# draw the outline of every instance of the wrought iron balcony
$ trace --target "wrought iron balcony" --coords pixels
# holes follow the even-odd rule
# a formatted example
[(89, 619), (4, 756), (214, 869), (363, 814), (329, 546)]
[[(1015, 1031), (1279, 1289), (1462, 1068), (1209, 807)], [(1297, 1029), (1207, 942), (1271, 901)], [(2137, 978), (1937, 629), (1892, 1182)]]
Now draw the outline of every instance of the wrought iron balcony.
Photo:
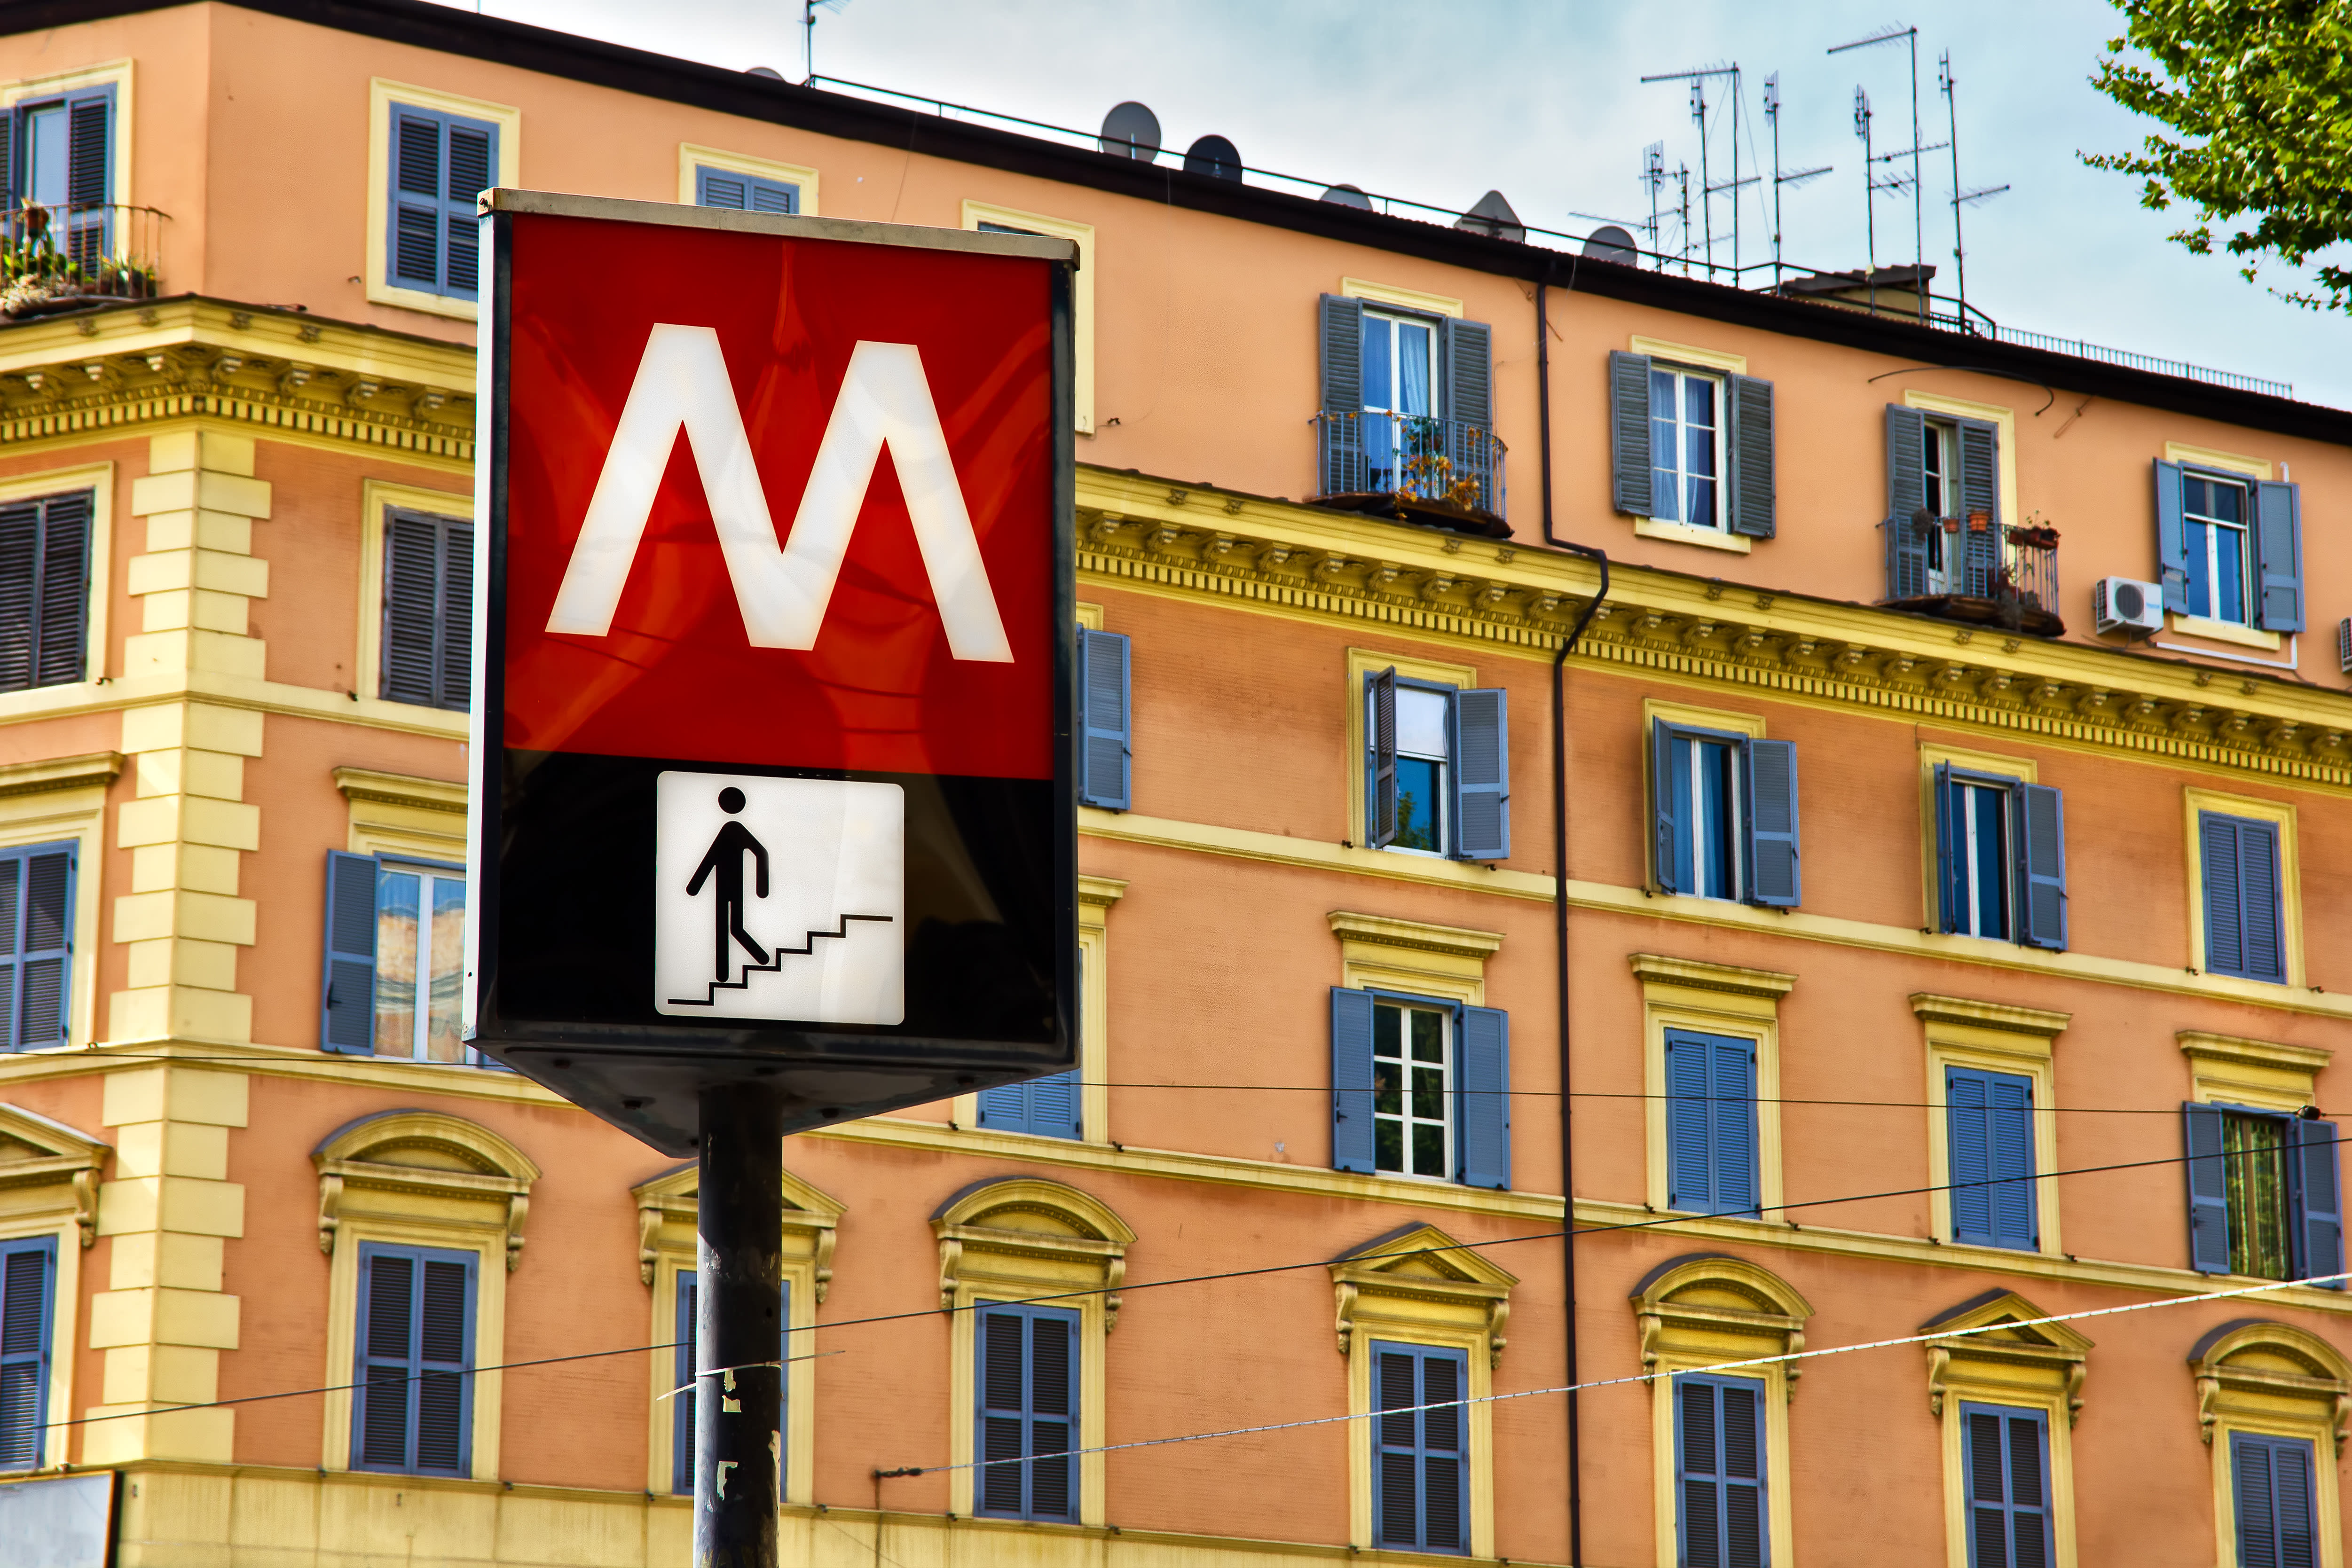
[(0, 215), (0, 316), (19, 319), (100, 303), (152, 298), (157, 295), (160, 230), (166, 215), (154, 209), (115, 204), (43, 204), (27, 203)]
[(1487, 427), (1461, 421), (1381, 413), (1327, 413), (1316, 415), (1321, 502), (1355, 504), (1359, 509), (1391, 510), (1420, 521), (1506, 534), (1505, 446)]
[(2045, 526), (2001, 526), (1982, 511), (1958, 518), (1933, 517), (1923, 509), (1907, 518), (1890, 518), (1880, 525), (1885, 549), (1886, 606), (1973, 623), (2000, 625), (2034, 636), (2057, 637), (2065, 630), (2058, 612), (2057, 530)]

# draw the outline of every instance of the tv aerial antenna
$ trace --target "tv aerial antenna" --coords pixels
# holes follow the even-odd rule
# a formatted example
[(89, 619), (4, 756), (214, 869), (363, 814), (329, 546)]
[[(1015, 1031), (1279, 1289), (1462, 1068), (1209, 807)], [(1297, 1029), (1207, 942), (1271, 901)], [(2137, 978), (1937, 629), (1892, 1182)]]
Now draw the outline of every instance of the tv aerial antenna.
[(1940, 52), (1938, 66), (1938, 88), (1948, 105), (1948, 143), (1951, 152), (1952, 208), (1954, 229), (1953, 256), (1956, 264), (1956, 287), (1960, 329), (1969, 330), (1965, 285), (1965, 252), (1962, 231), (1962, 207), (1977, 204), (2011, 190), (2010, 183), (1965, 189), (1961, 186), (1958, 149), (1956, 96), (1956, 77), (1952, 68), (1948, 50)]
[[(1831, 56), (1901, 41), (1906, 46), (1909, 57), (1912, 132), (1909, 147), (1874, 158), (1870, 151), (1870, 110), (1866, 93), (1857, 85), (1855, 111), (1856, 135), (1864, 141), (1866, 200), (1870, 202), (1870, 303), (1875, 310), (1874, 194), (1879, 189), (1911, 190), (1915, 212), (1915, 286), (1920, 319), (1925, 323), (1929, 312), (1928, 292), (1924, 277), (1924, 220), (1917, 160), (1927, 149), (1921, 146), (1917, 75), (1917, 27), (1895, 22), (1825, 51)], [(1892, 179), (1881, 183), (1871, 171), (1874, 162), (1893, 162), (1906, 157), (1913, 162), (1908, 182)]]
[(801, 22), (804, 35), (804, 85), (814, 85), (817, 79), (814, 63), (814, 33), (820, 13), (837, 12), (847, 4), (849, 0), (802, 0), (803, 16)]
[[(1713, 193), (1726, 190), (1732, 191), (1732, 271), (1737, 280), (1740, 257), (1738, 188), (1756, 182), (1753, 177), (1744, 180), (1740, 176), (1736, 117), (1731, 123), (1731, 172), (1728, 180), (1719, 183), (1712, 179), (1707, 120), (1706, 81), (1718, 78), (1730, 78), (1731, 104), (1736, 108), (1740, 99), (1741, 67), (1734, 63), (1640, 77), (1643, 84), (1682, 79), (1690, 83), (1691, 115), (1698, 128), (1701, 151), (1701, 228), (1704, 237), (1706, 274), (1711, 280), (1716, 267), (1711, 223)], [(1686, 221), (1685, 251), (1687, 256), (1688, 236)]]
[(1781, 102), (1777, 71), (1765, 78), (1763, 94), (1764, 112), (1771, 131), (1773, 172), (1772, 247), (1774, 288), (1777, 293), (1782, 279), (1782, 227), (1780, 194), (1783, 188), (1798, 187), (1833, 171), (1833, 164), (1793, 171), (1784, 169), (1780, 164), (1780, 120)]

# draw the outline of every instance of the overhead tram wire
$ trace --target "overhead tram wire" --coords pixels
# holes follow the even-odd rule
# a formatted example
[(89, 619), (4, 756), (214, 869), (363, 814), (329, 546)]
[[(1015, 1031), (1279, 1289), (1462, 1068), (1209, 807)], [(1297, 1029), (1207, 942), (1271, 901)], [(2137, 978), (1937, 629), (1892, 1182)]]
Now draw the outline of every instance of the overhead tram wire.
[[(468, 1368), (455, 1374), (443, 1371), (417, 1372), (400, 1378), (315, 1386), (45, 1422), (42, 1429), (86, 1426), (118, 1420), (348, 1392), (380, 1384), (416, 1381), (426, 1377), (469, 1376), (677, 1349), (684, 1341), (667, 1341), (541, 1357)], [(1747, 1213), (1758, 1215), (2005, 1185), (2053, 1181), (2064, 1177), (2185, 1165), (2191, 1156), (2184, 1155), (1969, 1182), (1946, 1183), (1759, 1206)], [(1586, 1238), (1650, 1229), (1720, 1217), (1677, 1211), (1634, 1221), (1550, 1230), (1381, 1254), (1384, 1260), (1481, 1251), (1490, 1248), (1565, 1239), (1571, 1243)], [(1163, 1288), (1329, 1268), (1329, 1258), (1059, 1291), (986, 1305), (1027, 1305)], [(936, 1306), (814, 1324), (793, 1333), (813, 1333), (978, 1312), (982, 1302), (950, 1307)], [(2169, 1296), (2152, 1305), (2217, 1300), (2313, 1282), (2303, 1280), (2268, 1282), (2262, 1286)], [(2349, 1140), (2341, 1136), (2303, 1146), (2341, 1146)], [(2110, 1289), (2153, 1289), (2161, 1287), (2105, 1285)], [(2324, 1282), (2348, 1276), (2326, 1275), (2313, 1277)], [(783, 1358), (794, 1362), (835, 1353)], [(2112, 1307), (2081, 1316), (2126, 1311)]]

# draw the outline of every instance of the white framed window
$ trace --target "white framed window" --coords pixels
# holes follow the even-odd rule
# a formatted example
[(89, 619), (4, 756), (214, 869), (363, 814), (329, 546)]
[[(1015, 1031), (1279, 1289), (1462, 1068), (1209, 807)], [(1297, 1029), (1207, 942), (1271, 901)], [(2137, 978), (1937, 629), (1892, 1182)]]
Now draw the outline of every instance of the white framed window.
[(2189, 470), (2182, 475), (2182, 518), (2187, 560), (2189, 614), (2240, 625), (2249, 624), (2250, 536), (2253, 514), (2248, 486), (2242, 480)]
[(1653, 362), (1650, 371), (1652, 518), (1717, 530), (1726, 526), (1722, 487), (1726, 471), (1723, 375)]
[(1454, 1009), (1416, 1004), (1399, 998), (1376, 998), (1373, 1004), (1374, 1165), (1378, 1172), (1451, 1180), (1454, 1174)]
[(464, 871), (393, 861), (381, 863), (377, 880), (375, 1056), (458, 1062), (469, 1055), (461, 1037), (460, 1011), (467, 882)]
[(2009, 789), (2001, 785), (1957, 777), (1948, 783), (1952, 857), (1957, 873), (1953, 878), (1951, 930), (1962, 934), (2006, 939), (2010, 936), (2009, 856)]
[(1438, 326), (1434, 319), (1366, 308), (1361, 322), (1362, 434), (1368, 468), (1368, 487), (1376, 490), (1405, 489), (1412, 476), (1404, 470), (1413, 454), (1427, 449), (1427, 441), (1416, 441), (1412, 431), (1399, 428), (1410, 421), (1439, 415), (1437, 391)]
[(1667, 849), (1675, 867), (1676, 890), (1702, 896), (1737, 901), (1743, 896), (1739, 846), (1743, 841), (1739, 737), (1678, 729), (1665, 737), (1663, 748), (1666, 762), (1662, 788), (1675, 807)]
[(1923, 487), (1922, 507), (1936, 525), (1927, 537), (1928, 593), (1944, 594), (1955, 591), (1949, 531), (1940, 524), (1961, 517), (1959, 462), (1957, 424), (1948, 420), (1928, 419), (1923, 422), (1922, 461)]
[(1396, 835), (1387, 848), (1436, 855), (1445, 854), (1448, 841), (1447, 803), (1452, 692), (1399, 680), (1396, 689)]

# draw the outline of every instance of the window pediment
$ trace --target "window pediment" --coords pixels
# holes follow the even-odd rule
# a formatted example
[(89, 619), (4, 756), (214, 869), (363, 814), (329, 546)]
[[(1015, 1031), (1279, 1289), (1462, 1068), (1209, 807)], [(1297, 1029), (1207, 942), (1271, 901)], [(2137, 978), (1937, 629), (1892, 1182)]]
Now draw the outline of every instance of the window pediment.
[(1947, 1393), (1998, 1398), (2004, 1392), (2063, 1390), (2070, 1426), (2080, 1416), (2087, 1355), (2094, 1343), (2066, 1324), (2031, 1322), (2047, 1315), (2042, 1309), (2014, 1291), (1993, 1290), (1958, 1304), (1923, 1324), (1920, 1333), (1948, 1334), (1927, 1342), (1930, 1413), (1941, 1416)]
[(940, 1249), (941, 1311), (954, 1311), (960, 1285), (979, 1282), (1030, 1296), (1075, 1290), (1102, 1290), (1106, 1331), (1115, 1325), (1127, 1249), (1137, 1234), (1105, 1204), (1066, 1184), (1037, 1177), (1015, 1176), (976, 1183), (950, 1197), (930, 1218)]
[(111, 1146), (68, 1124), (11, 1104), (0, 1103), (0, 1216), (11, 1217), (70, 1210), (75, 1218), (83, 1249), (94, 1244), (98, 1214), (99, 1175)]
[[(1728, 1254), (1691, 1254), (1665, 1260), (1647, 1273), (1630, 1295), (1635, 1308), (1644, 1375), (1652, 1374), (1665, 1356), (1705, 1362), (1796, 1354), (1804, 1348), (1804, 1323), (1813, 1312), (1809, 1301), (1785, 1281), (1759, 1265)], [(1801, 1364), (1789, 1363), (1785, 1374), (1791, 1390), (1801, 1373)]]
[(1349, 1354), (1356, 1328), (1410, 1334), (1412, 1330), (1443, 1327), (1486, 1336), (1490, 1367), (1498, 1364), (1505, 1345), (1510, 1291), (1518, 1278), (1433, 1225), (1412, 1224), (1387, 1233), (1346, 1252), (1328, 1265), (1335, 1291), (1337, 1344), (1342, 1356)]
[[(699, 1165), (688, 1161), (631, 1188), (639, 1214), (639, 1266), (642, 1283), (653, 1285), (659, 1259), (667, 1250), (691, 1258), (696, 1254)], [(787, 1170), (782, 1176), (784, 1244), (788, 1258), (807, 1258), (813, 1264), (814, 1301), (822, 1304), (829, 1290), (837, 1225), (846, 1206)]]
[(2304, 1329), (2273, 1322), (2246, 1319), (2225, 1322), (2208, 1332), (2191, 1349), (2189, 1359), (2197, 1382), (2201, 1438), (2211, 1445), (2217, 1424), (2226, 1416), (2252, 1417), (2320, 1414), (2332, 1433), (2337, 1456), (2345, 1453), (2352, 1412), (2352, 1363), (2332, 1344)]
[(320, 1145), (311, 1156), (320, 1176), (320, 1243), (322, 1252), (333, 1254), (341, 1221), (350, 1212), (439, 1228), (491, 1229), (503, 1232), (509, 1272), (519, 1267), (530, 1187), (542, 1173), (516, 1145), (488, 1128), (445, 1113), (403, 1109), (365, 1117), (340, 1128)]

